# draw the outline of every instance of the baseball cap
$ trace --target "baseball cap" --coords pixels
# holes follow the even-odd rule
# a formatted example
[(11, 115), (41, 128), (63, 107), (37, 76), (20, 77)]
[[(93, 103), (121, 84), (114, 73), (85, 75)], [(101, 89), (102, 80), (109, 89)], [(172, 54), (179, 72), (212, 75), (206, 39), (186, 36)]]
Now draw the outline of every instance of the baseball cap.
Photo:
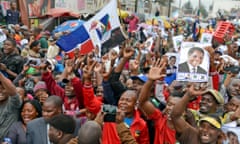
[(217, 91), (213, 89), (209, 89), (202, 95), (209, 93), (210, 94), (214, 97), (218, 104), (224, 104), (224, 100), (222, 95)]
[(220, 129), (222, 124), (221, 125), (221, 121), (219, 121), (215, 118), (210, 116), (206, 116), (202, 118), (199, 120), (199, 124), (200, 123), (203, 121), (205, 121), (209, 123), (216, 128)]
[(140, 74), (136, 76), (132, 76), (131, 79), (133, 80), (137, 80), (137, 79), (144, 83), (148, 80), (148, 77), (147, 76), (143, 74)]

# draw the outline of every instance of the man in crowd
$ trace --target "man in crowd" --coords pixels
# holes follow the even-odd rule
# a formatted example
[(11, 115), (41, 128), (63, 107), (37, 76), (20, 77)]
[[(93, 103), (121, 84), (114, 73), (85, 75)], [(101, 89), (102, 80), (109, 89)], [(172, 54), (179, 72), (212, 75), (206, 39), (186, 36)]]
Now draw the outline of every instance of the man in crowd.
[(19, 96), (17, 95), (16, 88), (11, 82), (10, 80), (5, 77), (1, 72), (0, 74), (0, 142), (2, 141), (5, 136), (8, 132), (9, 127), (15, 122), (18, 120), (19, 113), (21, 105), (21, 101)]
[(48, 132), (49, 139), (51, 143), (56, 144), (65, 144), (69, 142), (74, 136), (73, 134), (76, 126), (75, 121), (72, 117), (67, 115), (61, 114), (60, 114), (53, 117), (48, 120), (48, 124), (50, 125)]
[(202, 117), (199, 121), (199, 125), (198, 127), (194, 127), (192, 126), (187, 122), (182, 117), (189, 101), (199, 95), (203, 94), (204, 90), (205, 89), (199, 88), (201, 89), (196, 88), (194, 84), (192, 84), (187, 90), (187, 91), (184, 96), (175, 106), (171, 114), (172, 121), (173, 123), (178, 136), (178, 140), (180, 143), (189, 144), (197, 143), (201, 144), (206, 143), (217, 143), (222, 138), (221, 135), (222, 133), (221, 128), (222, 122), (221, 124), (221, 119), (216, 115), (210, 115)]
[(32, 144), (49, 144), (49, 142), (48, 131), (50, 127), (46, 120), (48, 120), (53, 117), (57, 115), (62, 113), (62, 105), (63, 103), (60, 97), (56, 96), (51, 96), (47, 98), (42, 107), (42, 113), (43, 117), (39, 118), (29, 122), (27, 125), (27, 143)]
[(10, 10), (9, 8), (6, 12), (6, 23), (8, 24), (12, 24), (16, 25), (14, 24), (19, 24), (20, 20), (20, 13), (17, 9), (17, 5), (16, 2), (11, 2), (10, 5)]
[(23, 67), (24, 61), (22, 57), (18, 54), (16, 46), (17, 46), (16, 41), (12, 39), (8, 39), (4, 41), (3, 50), (3, 54), (1, 58), (0, 65), (0, 69), (4, 74), (6, 76), (11, 80), (13, 81), (19, 73), (21, 73)]
[(199, 66), (202, 64), (204, 57), (204, 51), (203, 49), (198, 47), (193, 47), (195, 48), (191, 48), (188, 52), (188, 60), (185, 62), (178, 65), (178, 72), (192, 73), (207, 74), (206, 70), (203, 70), (205, 69)]

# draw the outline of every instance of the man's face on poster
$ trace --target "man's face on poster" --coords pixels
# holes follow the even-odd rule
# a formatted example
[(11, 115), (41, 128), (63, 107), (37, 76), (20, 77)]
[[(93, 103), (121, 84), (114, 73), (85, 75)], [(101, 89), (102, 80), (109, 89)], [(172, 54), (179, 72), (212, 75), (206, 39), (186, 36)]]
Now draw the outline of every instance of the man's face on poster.
[(194, 67), (195, 67), (199, 66), (202, 62), (204, 57), (204, 54), (200, 51), (196, 50), (191, 54), (189, 55), (188, 60), (189, 64), (190, 64)]

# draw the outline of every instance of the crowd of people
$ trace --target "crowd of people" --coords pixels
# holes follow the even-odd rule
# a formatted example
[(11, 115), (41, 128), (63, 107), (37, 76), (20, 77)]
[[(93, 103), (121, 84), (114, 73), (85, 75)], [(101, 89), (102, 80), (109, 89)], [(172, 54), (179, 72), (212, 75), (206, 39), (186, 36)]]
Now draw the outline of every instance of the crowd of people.
[[(197, 35), (193, 30), (194, 24), (182, 23), (177, 23), (177, 20), (170, 21), (170, 26), (151, 25), (147, 28), (139, 27), (139, 20), (134, 14), (121, 21), (128, 30), (128, 38), (116, 48), (112, 48), (109, 52), (103, 54), (98, 46), (87, 54), (82, 54), (79, 48), (74, 49), (73, 55), (67, 54), (56, 45), (56, 41), (67, 32), (53, 33), (43, 30), (41, 26), (29, 29), (26, 25), (14, 24), (2, 25), (0, 31), (1, 35), (0, 64), (0, 142), (4, 143), (19, 144), (119, 144), (208, 144), (239, 144), (239, 133), (229, 131), (224, 133), (222, 127), (227, 124), (236, 122), (232, 128), (240, 129), (240, 84), (239, 65), (240, 59), (239, 55), (240, 46), (238, 40), (239, 36), (238, 29), (231, 38), (227, 33), (222, 43), (212, 39), (212, 45), (204, 48), (193, 48), (188, 54), (192, 61), (202, 62), (202, 54), (206, 51), (209, 55), (209, 68), (208, 72), (197, 65), (198, 73), (208, 74), (209, 82), (176, 81), (176, 75), (178, 71), (187, 71), (191, 73), (195, 72), (187, 68), (188, 62), (180, 64), (175, 56), (167, 56), (167, 53), (180, 53), (173, 48), (173, 36), (187, 33), (183, 41), (188, 42), (199, 42), (201, 37), (201, 30)], [(209, 24), (203, 31), (213, 33), (216, 29), (216, 25)], [(149, 50), (146, 41), (149, 37), (153, 37), (153, 44)], [(216, 23), (224, 20), (219, 18)], [(225, 47), (224, 51), (219, 47)]]

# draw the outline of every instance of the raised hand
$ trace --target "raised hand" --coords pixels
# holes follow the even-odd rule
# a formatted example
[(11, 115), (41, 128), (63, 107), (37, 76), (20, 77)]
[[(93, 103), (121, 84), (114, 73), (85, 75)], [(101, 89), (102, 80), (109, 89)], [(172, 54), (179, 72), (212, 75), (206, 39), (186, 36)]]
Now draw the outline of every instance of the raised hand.
[(124, 49), (123, 53), (123, 57), (129, 59), (133, 56), (135, 52), (133, 48), (128, 47)]
[(98, 63), (97, 63), (94, 68), (94, 72), (100, 73), (102, 69), (102, 64)]
[(189, 83), (187, 87), (186, 91), (188, 95), (195, 98), (197, 96), (204, 94), (206, 91), (206, 87), (201, 85), (201, 83)]
[(73, 60), (70, 59), (66, 61), (66, 62), (65, 71), (66, 69), (67, 74), (71, 74), (73, 71), (74, 64)]
[(102, 55), (102, 60), (100, 60), (104, 63), (109, 60), (109, 58), (108, 53), (106, 54), (103, 56)]
[(161, 59), (163, 60), (158, 59), (156, 62), (155, 61), (149, 72), (148, 77), (150, 80), (159, 80), (159, 79), (164, 77), (165, 76), (164, 71), (166, 64), (165, 60)]
[(112, 50), (110, 53), (110, 60), (115, 62), (115, 61), (118, 57), (118, 55), (116, 51)]
[(131, 61), (130, 61), (129, 65), (131, 65), (129, 67), (130, 71), (137, 71), (139, 67), (139, 63), (140, 65), (139, 61), (135, 60)]
[(207, 52), (208, 50), (209, 55), (210, 55), (214, 54), (215, 50), (210, 46), (204, 48)]
[(93, 72), (93, 70), (97, 62), (95, 61), (90, 65), (88, 65), (84, 66), (83, 71), (83, 76), (84, 82), (90, 82), (91, 81), (91, 77)]

